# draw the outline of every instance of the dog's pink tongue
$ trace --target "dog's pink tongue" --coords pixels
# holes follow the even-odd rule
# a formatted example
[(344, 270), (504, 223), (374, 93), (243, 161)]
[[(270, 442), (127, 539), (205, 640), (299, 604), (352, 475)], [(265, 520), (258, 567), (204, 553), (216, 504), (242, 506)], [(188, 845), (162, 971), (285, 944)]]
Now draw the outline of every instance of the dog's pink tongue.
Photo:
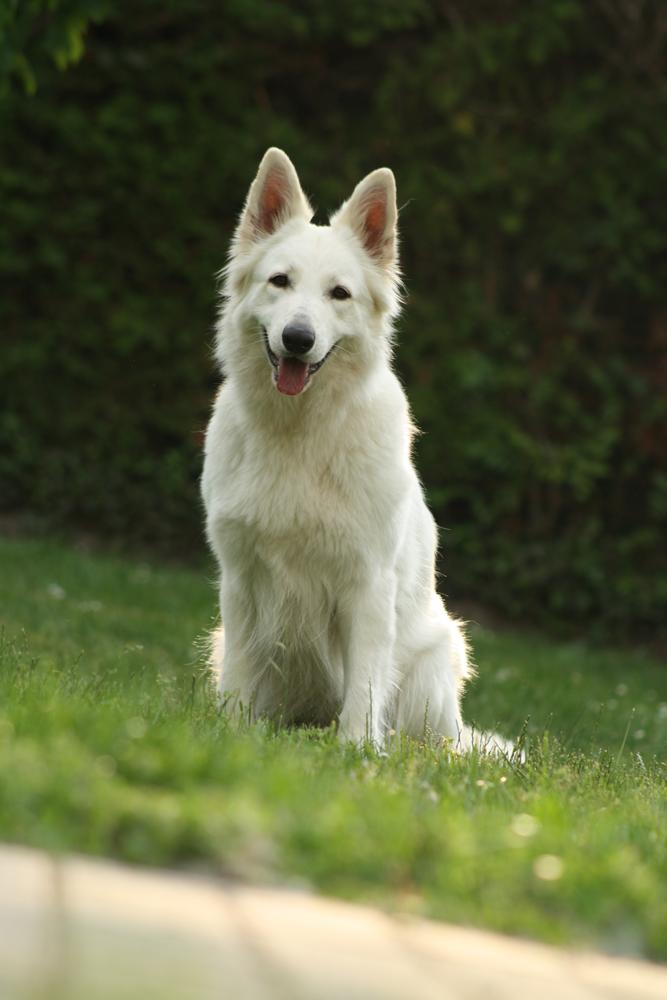
[(280, 359), (279, 364), (276, 383), (278, 389), (281, 393), (289, 395), (298, 395), (303, 389), (307, 380), (308, 370), (308, 364), (292, 357), (285, 357)]

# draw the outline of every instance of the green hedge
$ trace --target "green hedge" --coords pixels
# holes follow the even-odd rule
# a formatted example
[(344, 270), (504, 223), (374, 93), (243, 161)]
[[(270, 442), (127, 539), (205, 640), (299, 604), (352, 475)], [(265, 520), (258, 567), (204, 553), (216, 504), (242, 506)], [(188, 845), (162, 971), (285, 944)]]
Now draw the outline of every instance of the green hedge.
[(3, 106), (0, 172), (0, 314), (2, 401), (0, 412), (0, 500), (5, 511), (25, 510), (107, 534), (189, 549), (201, 534), (197, 489), (201, 436), (215, 382), (210, 355), (215, 306), (214, 274), (222, 263), (236, 214), (263, 149), (277, 143), (291, 154), (313, 199), (326, 211), (336, 206), (365, 171), (386, 163), (398, 174), (403, 254), (409, 296), (397, 356), (420, 425), (419, 466), (443, 532), (445, 593), (493, 604), (523, 618), (636, 631), (660, 625), (667, 605), (667, 406), (667, 44), (660, 4), (595, 0), (448, 2), (344, 0), (277, 4), (269, 0), (149, 0), (138, 6), (124, 0), (90, 31), (83, 61), (63, 74), (44, 66), (35, 97), (15, 89)]

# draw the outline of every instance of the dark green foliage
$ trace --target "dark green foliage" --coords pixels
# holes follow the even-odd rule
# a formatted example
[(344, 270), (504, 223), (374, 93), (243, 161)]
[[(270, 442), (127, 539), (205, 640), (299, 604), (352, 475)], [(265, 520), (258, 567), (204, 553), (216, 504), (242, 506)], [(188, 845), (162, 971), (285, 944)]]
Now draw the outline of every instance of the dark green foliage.
[(0, 94), (19, 81), (28, 93), (36, 92), (38, 78), (45, 64), (63, 69), (79, 60), (83, 55), (86, 30), (90, 19), (100, 19), (108, 10), (108, 0), (1, 0), (0, 5)]
[(201, 535), (196, 487), (200, 441), (215, 381), (209, 359), (215, 309), (214, 272), (220, 267), (238, 209), (262, 151), (272, 143), (288, 150), (316, 204), (333, 210), (365, 171), (386, 163), (397, 173), (408, 303), (399, 331), (398, 358), (423, 435), (417, 461), (444, 534), (445, 592), (493, 603), (511, 613), (624, 630), (660, 625), (667, 605), (667, 436), (664, 432), (667, 380), (667, 25), (660, 3), (618, 0), (454, 3), (417, 0), (283, 4), (260, 0), (150, 0), (140, 5), (118, 4), (90, 34), (86, 56), (76, 69), (42, 76), (36, 98), (17, 94), (5, 105), (0, 172), (1, 500), (4, 509), (26, 508), (107, 533), (165, 541), (182, 549)]

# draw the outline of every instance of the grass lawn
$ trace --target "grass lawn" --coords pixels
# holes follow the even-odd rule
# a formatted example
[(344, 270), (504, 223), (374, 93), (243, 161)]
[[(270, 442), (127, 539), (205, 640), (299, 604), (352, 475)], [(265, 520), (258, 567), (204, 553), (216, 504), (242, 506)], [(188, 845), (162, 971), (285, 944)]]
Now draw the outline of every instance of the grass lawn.
[(219, 715), (202, 673), (201, 638), (216, 612), (212, 572), (160, 567), (126, 559), (82, 553), (53, 542), (0, 539), (0, 840), (105, 855), (156, 865), (173, 865), (246, 878), (301, 885), (410, 912), (551, 940), (667, 959), (667, 668), (640, 650), (598, 650), (581, 643), (558, 644), (535, 635), (470, 629), (480, 675), (466, 697), (466, 718), (514, 738), (525, 727), (526, 762), (454, 757), (432, 743), (403, 743), (389, 754), (339, 746), (333, 731), (272, 731), (270, 727), (232, 725)]

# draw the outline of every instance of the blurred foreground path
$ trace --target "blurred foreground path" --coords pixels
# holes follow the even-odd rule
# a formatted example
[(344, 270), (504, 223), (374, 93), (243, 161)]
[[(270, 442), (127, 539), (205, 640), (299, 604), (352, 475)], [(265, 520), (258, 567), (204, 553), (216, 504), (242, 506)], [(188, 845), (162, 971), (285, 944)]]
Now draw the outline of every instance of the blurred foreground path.
[(75, 857), (55, 859), (42, 852), (18, 847), (0, 847), (0, 997), (4, 1000), (136, 1000), (209, 1000), (265, 1000), (456, 1000), (536, 998), (540, 1000), (638, 1000), (667, 997), (667, 967), (562, 950), (487, 933), (423, 921), (395, 919), (371, 908), (322, 899), (296, 891), (256, 888)]

